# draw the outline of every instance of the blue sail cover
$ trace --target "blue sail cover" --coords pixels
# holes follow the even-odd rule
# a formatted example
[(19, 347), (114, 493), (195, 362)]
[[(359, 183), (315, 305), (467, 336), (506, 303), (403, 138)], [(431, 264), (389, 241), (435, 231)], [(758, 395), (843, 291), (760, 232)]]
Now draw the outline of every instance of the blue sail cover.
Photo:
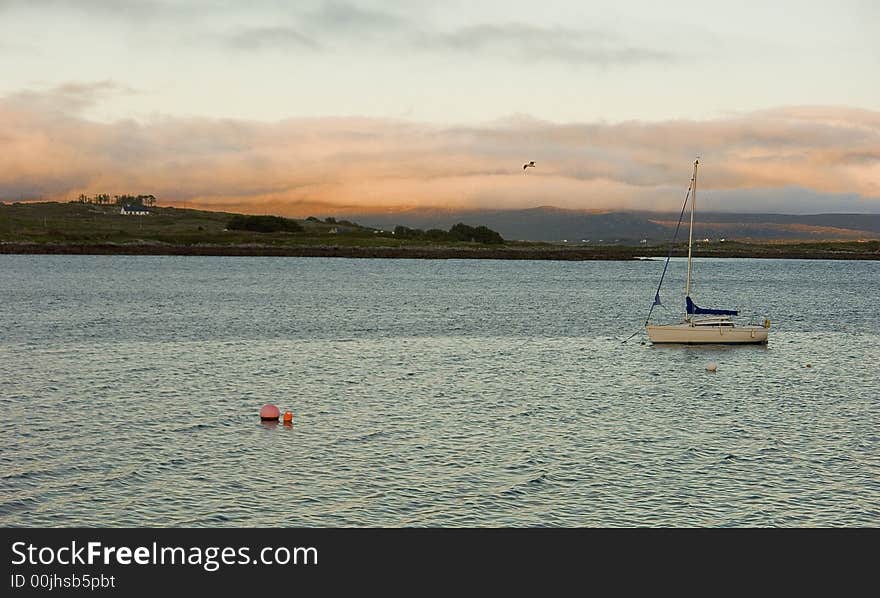
[(695, 305), (688, 295), (686, 298), (686, 310), (689, 315), (727, 315), (734, 316), (738, 315), (738, 311), (734, 310), (711, 309), (705, 308), (701, 308)]

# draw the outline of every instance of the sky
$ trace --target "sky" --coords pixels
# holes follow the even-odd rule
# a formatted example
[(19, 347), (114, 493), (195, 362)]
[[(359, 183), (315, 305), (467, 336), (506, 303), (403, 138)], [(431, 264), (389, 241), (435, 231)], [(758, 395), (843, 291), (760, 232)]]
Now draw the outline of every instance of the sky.
[[(696, 155), (701, 157), (700, 206), (713, 210), (800, 213), (880, 211), (880, 5), (866, 0), (810, 1), (669, 2), (534, 0), (428, 1), (136, 0), (0, 0), (0, 200), (69, 200), (82, 193), (155, 194), (160, 204), (296, 216), (421, 207), (502, 209), (549, 205), (578, 209), (679, 209)], [(537, 167), (523, 171), (522, 164), (532, 159)]]

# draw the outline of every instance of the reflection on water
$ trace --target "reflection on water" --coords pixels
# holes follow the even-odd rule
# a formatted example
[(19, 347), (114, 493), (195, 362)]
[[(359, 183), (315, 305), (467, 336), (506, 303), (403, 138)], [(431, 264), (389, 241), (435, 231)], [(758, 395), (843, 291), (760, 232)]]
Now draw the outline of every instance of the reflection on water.
[[(873, 306), (878, 280), (875, 262), (700, 260), (695, 295), (704, 303), (772, 317), (768, 346), (651, 346), (641, 335), (621, 344), (643, 321), (663, 262), (533, 262), (87, 256), (0, 256), (3, 315), (0, 351), (0, 524), (34, 526), (398, 526), (523, 525), (874, 526), (880, 521), (880, 372), (880, 330)], [(268, 401), (294, 413), (293, 425), (259, 421), (258, 410)], [(661, 317), (676, 319), (677, 272), (670, 272)]]

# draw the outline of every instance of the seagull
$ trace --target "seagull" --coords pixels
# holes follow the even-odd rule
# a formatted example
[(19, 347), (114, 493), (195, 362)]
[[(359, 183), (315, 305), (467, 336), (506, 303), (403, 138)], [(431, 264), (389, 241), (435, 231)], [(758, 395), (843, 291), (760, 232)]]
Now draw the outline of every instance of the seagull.
[(526, 164), (523, 165), (523, 170), (527, 169), (529, 167), (535, 167), (535, 162), (533, 161), (531, 161)]

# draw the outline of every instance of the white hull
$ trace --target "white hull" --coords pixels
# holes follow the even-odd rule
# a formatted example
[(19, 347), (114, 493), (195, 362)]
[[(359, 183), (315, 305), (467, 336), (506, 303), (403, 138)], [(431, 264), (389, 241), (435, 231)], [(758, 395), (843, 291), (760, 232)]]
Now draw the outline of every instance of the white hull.
[(685, 288), (685, 303), (687, 315), (682, 323), (667, 325), (647, 325), (654, 307), (660, 304), (660, 290), (671, 256), (671, 250), (660, 279), (651, 309), (646, 320), (646, 331), (652, 343), (683, 344), (767, 344), (770, 321), (765, 319), (765, 326), (750, 325), (738, 326), (729, 317), (738, 315), (738, 310), (722, 309), (702, 309), (695, 305), (690, 295), (692, 278), (692, 253), (694, 218), (696, 206), (697, 171), (700, 159), (694, 161), (694, 171), (678, 224), (679, 227), (689, 198), (691, 203), (690, 224), (688, 238), (687, 272)]
[(768, 329), (762, 326), (696, 325), (686, 322), (681, 324), (665, 325), (646, 325), (646, 331), (652, 343), (699, 344), (760, 344), (767, 343), (768, 337)]

